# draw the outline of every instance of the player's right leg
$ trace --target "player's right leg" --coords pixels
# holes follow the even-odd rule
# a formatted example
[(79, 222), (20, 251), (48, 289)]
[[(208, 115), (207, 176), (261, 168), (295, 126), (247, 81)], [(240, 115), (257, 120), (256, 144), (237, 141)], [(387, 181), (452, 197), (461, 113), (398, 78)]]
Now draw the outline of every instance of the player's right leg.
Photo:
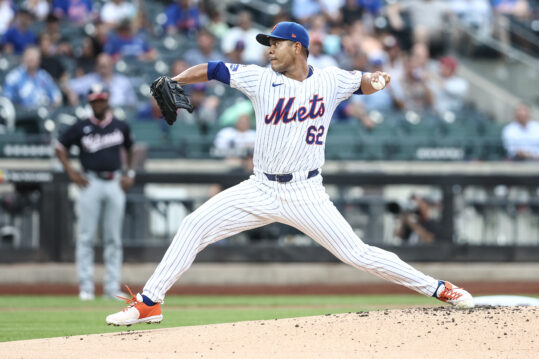
[(94, 284), (93, 280), (94, 270), (94, 254), (93, 243), (96, 233), (100, 216), (101, 202), (101, 188), (96, 179), (89, 178), (88, 186), (80, 190), (78, 201), (78, 212), (77, 237), (75, 254), (79, 285), (79, 296), (81, 300), (90, 300), (94, 298)]
[(108, 324), (119, 325), (128, 325), (144, 322), (150, 323), (161, 321), (162, 317), (160, 305), (169, 289), (190, 266), (198, 253), (210, 244), (243, 231), (255, 228), (274, 222), (279, 209), (279, 205), (275, 195), (263, 190), (261, 185), (252, 180), (247, 180), (214, 196), (183, 220), (173, 240), (160, 263), (144, 287), (143, 295), (138, 294), (131, 299), (130, 305), (126, 310), (108, 316), (106, 320)]

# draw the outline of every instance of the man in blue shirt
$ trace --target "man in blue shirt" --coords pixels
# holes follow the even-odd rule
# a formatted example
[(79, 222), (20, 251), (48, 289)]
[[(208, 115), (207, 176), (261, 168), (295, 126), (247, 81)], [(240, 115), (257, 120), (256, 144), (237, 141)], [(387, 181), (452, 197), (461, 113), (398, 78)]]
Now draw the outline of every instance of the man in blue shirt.
[(167, 19), (165, 25), (166, 31), (170, 34), (181, 32), (185, 34), (192, 33), (200, 27), (200, 12), (197, 6), (191, 4), (191, 0), (180, 0), (171, 4), (166, 8), (165, 13)]
[(85, 23), (94, 17), (92, 2), (91, 0), (52, 0), (53, 13), (61, 19), (67, 19), (73, 22), (81, 24)]
[(33, 45), (37, 43), (37, 37), (29, 28), (32, 22), (32, 15), (27, 9), (22, 9), (17, 12), (16, 23), (7, 30), (2, 39), (3, 51), (5, 53), (13, 53), (20, 55), (28, 45)]
[(124, 57), (136, 58), (142, 61), (151, 61), (155, 60), (157, 54), (156, 50), (151, 47), (141, 33), (134, 34), (133, 31), (131, 20), (124, 20), (118, 27), (115, 33), (108, 38), (104, 48), (105, 52), (112, 56), (113, 58), (118, 59)]
[(62, 100), (62, 95), (49, 73), (40, 68), (41, 56), (39, 49), (33, 46), (27, 48), (24, 52), (22, 60), (22, 65), (14, 69), (7, 74), (3, 92), (3, 95), (15, 103), (23, 106), (29, 109), (35, 109), (42, 106), (52, 107), (60, 105)]

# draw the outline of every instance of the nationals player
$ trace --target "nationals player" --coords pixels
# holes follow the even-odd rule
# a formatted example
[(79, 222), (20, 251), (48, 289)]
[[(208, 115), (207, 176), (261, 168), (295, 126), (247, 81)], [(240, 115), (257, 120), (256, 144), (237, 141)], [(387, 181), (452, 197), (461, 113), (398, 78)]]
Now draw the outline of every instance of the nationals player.
[[(88, 99), (94, 115), (87, 119), (74, 124), (61, 134), (56, 145), (56, 154), (71, 180), (81, 188), (78, 200), (79, 215), (77, 231), (76, 254), (76, 262), (80, 289), (79, 296), (81, 300), (94, 300), (93, 265), (93, 242), (101, 221), (102, 236), (104, 251), (103, 255), (106, 271), (104, 282), (104, 295), (113, 299), (120, 291), (120, 279), (122, 260), (122, 242), (121, 233), (125, 204), (125, 191), (134, 184), (133, 155), (133, 141), (129, 127), (125, 122), (114, 118), (109, 108), (109, 91), (101, 84), (93, 84), (89, 92)], [(71, 146), (76, 146), (80, 149), (79, 158), (83, 173), (78, 172), (71, 166), (68, 153)], [(121, 151), (123, 146), (127, 152), (128, 171), (122, 175)]]
[(274, 222), (280, 222), (294, 227), (311, 237), (345, 263), (416, 291), (427, 296), (431, 296), (459, 307), (473, 307), (473, 298), (468, 292), (445, 281), (440, 281), (420, 272), (404, 262), (394, 254), (366, 244), (359, 238), (330, 200), (324, 188), (320, 169), (324, 162), (325, 141), (333, 113), (338, 104), (354, 94), (374, 94), (379, 77), (383, 77), (386, 83), (390, 83), (390, 75), (382, 72), (366, 73), (359, 71), (346, 71), (333, 67), (318, 69), (307, 65), (309, 38), (307, 32), (301, 25), (291, 22), (281, 22), (275, 26), (270, 35), (258, 34), (257, 41), (269, 47), (270, 69), (252, 65), (226, 64), (222, 62), (210, 62), (192, 67), (171, 79), (183, 84), (191, 84), (215, 79), (243, 92), (252, 101), (256, 115), (256, 141), (254, 153), (254, 174), (247, 180), (214, 196), (184, 219), (164, 257), (140, 293), (128, 300), (129, 306), (120, 312), (107, 316), (106, 323), (116, 325), (129, 325), (142, 322), (152, 323), (162, 321), (161, 306), (167, 291), (191, 265), (198, 253), (210, 244), (238, 233)]

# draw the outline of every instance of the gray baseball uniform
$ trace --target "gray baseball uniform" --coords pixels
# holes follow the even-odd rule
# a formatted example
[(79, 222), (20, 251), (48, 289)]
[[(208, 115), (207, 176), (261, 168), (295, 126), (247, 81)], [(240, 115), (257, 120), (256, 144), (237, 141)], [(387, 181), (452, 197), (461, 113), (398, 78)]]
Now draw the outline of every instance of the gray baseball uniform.
[(76, 259), (79, 282), (81, 292), (94, 294), (93, 276), (94, 268), (93, 264), (94, 258), (93, 242), (101, 219), (102, 237), (104, 248), (104, 259), (106, 270), (104, 281), (104, 291), (106, 296), (114, 296), (120, 292), (120, 275), (122, 260), (121, 228), (122, 228), (125, 203), (125, 194), (120, 185), (121, 173), (121, 146), (129, 150), (133, 143), (129, 127), (125, 122), (117, 120), (110, 115), (100, 122), (94, 118), (78, 122), (66, 130), (58, 139), (57, 148), (66, 151), (73, 145), (80, 147), (80, 159), (82, 167), (88, 180), (88, 185), (81, 189), (78, 201), (78, 221), (76, 251)]

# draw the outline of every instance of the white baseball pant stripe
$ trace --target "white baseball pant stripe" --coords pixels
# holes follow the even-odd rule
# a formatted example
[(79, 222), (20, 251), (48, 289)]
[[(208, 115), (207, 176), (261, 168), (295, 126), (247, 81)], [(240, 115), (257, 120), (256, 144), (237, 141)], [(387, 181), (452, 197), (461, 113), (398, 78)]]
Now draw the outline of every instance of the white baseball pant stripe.
[(420, 272), (404, 262), (395, 254), (366, 244), (359, 238), (330, 200), (322, 184), (322, 175), (307, 179), (294, 180), (288, 183), (281, 183), (270, 181), (261, 173), (257, 173), (247, 180), (214, 196), (183, 220), (172, 242), (160, 263), (144, 287), (143, 294), (156, 302), (162, 302), (167, 291), (191, 265), (198, 253), (210, 244), (238, 233), (274, 222), (280, 222), (294, 227), (312, 238), (342, 261), (358, 269), (369, 272), (389, 281), (402, 285), (427, 296), (432, 296), (438, 285), (437, 280)]

